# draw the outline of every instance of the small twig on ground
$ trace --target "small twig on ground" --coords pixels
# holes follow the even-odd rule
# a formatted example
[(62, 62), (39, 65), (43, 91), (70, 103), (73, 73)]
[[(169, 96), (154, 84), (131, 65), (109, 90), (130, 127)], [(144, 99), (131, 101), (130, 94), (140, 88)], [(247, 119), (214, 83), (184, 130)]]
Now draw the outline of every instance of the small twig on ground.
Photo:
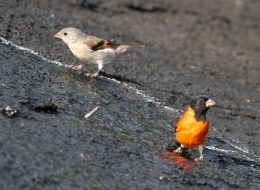
[(96, 107), (92, 110), (86, 114), (85, 115), (86, 120), (88, 118), (94, 113), (96, 112), (99, 107), (98, 106)]

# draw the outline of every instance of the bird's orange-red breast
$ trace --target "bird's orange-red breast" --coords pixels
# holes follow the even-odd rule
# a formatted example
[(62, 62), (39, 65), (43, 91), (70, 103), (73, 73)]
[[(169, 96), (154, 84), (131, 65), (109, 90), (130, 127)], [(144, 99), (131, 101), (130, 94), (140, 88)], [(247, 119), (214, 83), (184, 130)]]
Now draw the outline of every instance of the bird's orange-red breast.
[(209, 125), (208, 120), (201, 120), (197, 118), (196, 117), (195, 111), (193, 110), (191, 106), (188, 106), (187, 110), (177, 123), (176, 126), (176, 138), (180, 144), (184, 145), (186, 147), (191, 148), (196, 147), (203, 144), (205, 140), (208, 130)]

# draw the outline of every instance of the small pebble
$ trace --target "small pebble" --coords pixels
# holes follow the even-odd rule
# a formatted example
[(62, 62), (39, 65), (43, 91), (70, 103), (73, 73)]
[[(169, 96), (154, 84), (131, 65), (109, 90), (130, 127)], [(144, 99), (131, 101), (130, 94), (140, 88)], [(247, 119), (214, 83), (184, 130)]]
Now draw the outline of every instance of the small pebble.
[(7, 106), (5, 107), (0, 109), (2, 114), (5, 116), (12, 118), (16, 116), (17, 116), (17, 110), (13, 109), (9, 106)]

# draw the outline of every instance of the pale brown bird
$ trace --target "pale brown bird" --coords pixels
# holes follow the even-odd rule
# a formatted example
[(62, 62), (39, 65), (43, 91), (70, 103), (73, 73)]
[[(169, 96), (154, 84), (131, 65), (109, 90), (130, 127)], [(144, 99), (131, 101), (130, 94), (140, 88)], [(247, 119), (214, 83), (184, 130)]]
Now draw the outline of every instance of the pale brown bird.
[[(92, 36), (85, 33), (76, 28), (64, 28), (53, 36), (63, 40), (69, 47), (74, 56), (75, 56), (82, 61), (84, 61), (88, 64), (98, 64), (98, 71), (94, 73), (88, 73), (84, 75), (91, 77), (96, 77), (102, 69), (104, 65), (115, 61), (120, 54), (124, 53), (127, 49), (132, 48), (137, 46), (133, 45), (124, 45)], [(78, 70), (82, 69), (84, 65), (72, 66), (73, 69)]]

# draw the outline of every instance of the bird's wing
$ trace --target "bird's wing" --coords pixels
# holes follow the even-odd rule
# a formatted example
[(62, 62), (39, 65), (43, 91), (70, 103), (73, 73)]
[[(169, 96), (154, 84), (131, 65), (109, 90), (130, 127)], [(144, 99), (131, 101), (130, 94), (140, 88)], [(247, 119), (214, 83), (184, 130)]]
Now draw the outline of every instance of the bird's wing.
[(92, 36), (88, 36), (88, 38), (87, 36), (84, 43), (89, 46), (89, 48), (93, 51), (95, 51), (108, 48), (112, 48), (114, 49), (118, 47), (119, 45), (119, 44), (111, 40), (106, 40)]
[(86, 44), (90, 49), (94, 46), (97, 45), (100, 41), (104, 41), (102, 40), (104, 39), (98, 38), (94, 36), (87, 35), (87, 38), (86, 36), (84, 40), (84, 44)]
[(114, 49), (118, 47), (119, 45), (118, 43), (108, 40), (102, 40), (100, 41), (91, 47), (92, 50), (95, 51), (103, 49), (110, 48)]

